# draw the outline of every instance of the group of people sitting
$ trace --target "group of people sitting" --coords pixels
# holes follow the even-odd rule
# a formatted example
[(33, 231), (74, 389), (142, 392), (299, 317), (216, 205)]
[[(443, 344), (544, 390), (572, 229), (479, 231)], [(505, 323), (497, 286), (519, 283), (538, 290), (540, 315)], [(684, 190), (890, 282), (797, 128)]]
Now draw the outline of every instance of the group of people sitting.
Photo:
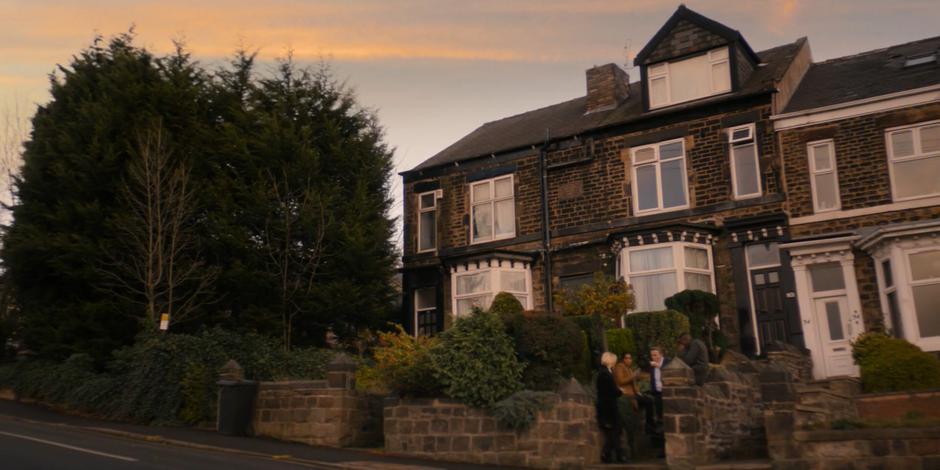
[[(615, 354), (606, 351), (601, 357), (601, 367), (596, 379), (597, 395), (596, 406), (598, 423), (605, 438), (601, 458), (604, 463), (622, 463), (628, 461), (621, 443), (622, 433), (626, 431), (627, 444), (630, 451), (630, 458), (636, 458), (636, 447), (637, 415), (642, 410), (645, 417), (645, 430), (660, 459), (665, 456), (663, 427), (662, 370), (671, 360), (664, 356), (663, 348), (654, 345), (649, 352), (650, 362), (638, 368), (634, 365), (632, 354), (626, 353), (619, 361)], [(709, 366), (708, 349), (700, 339), (693, 340), (689, 334), (681, 334), (677, 340), (677, 357), (694, 370), (697, 385), (703, 384)], [(639, 383), (642, 379), (649, 382), (649, 392), (641, 393)]]

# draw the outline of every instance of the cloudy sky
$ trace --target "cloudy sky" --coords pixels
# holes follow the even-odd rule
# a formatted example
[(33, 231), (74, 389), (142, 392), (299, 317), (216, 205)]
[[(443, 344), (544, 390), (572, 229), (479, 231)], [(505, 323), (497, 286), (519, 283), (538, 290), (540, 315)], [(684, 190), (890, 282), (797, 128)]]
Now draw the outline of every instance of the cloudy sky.
[[(0, 106), (9, 109), (15, 102), (30, 107), (47, 100), (48, 75), (57, 64), (65, 64), (98, 33), (109, 36), (135, 26), (139, 43), (157, 52), (171, 51), (173, 39), (182, 39), (198, 60), (208, 65), (222, 61), (241, 45), (260, 50), (263, 69), (291, 48), (297, 60), (314, 62), (326, 56), (337, 75), (355, 89), (362, 103), (376, 110), (387, 132), (387, 141), (395, 148), (398, 171), (411, 168), (484, 122), (584, 95), (584, 69), (611, 61), (622, 65), (641, 48), (676, 8), (679, 2), (652, 0), (281, 0), (254, 1), (242, 0), (0, 0)], [(742, 32), (753, 48), (758, 51), (808, 36), (816, 61), (940, 35), (940, 0), (685, 0), (686, 6)]]

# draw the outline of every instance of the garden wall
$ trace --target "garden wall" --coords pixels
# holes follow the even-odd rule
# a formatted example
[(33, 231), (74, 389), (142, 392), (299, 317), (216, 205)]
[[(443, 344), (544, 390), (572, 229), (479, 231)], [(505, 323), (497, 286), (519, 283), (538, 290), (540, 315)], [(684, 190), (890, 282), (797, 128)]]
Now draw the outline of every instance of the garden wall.
[(778, 470), (800, 469), (831, 470), (872, 468), (889, 469), (940, 469), (940, 429), (934, 428), (926, 429), (871, 429), (800, 431), (793, 433), (793, 445), (801, 451), (790, 459), (775, 459), (774, 468)]
[(441, 460), (549, 469), (580, 468), (586, 465), (598, 463), (602, 443), (596, 421), (594, 404), (579, 385), (572, 384), (548, 400), (552, 407), (545, 411), (540, 411), (534, 424), (526, 431), (519, 432), (501, 428), (490, 411), (475, 408), (447, 399), (386, 399), (384, 418), (385, 447), (388, 452)]
[(766, 457), (766, 443), (760, 385), (756, 368), (744, 358), (741, 362), (726, 365), (712, 366), (704, 384), (696, 386), (694, 372), (679, 359), (674, 359), (663, 370), (663, 397), (667, 463), (673, 468), (690, 468), (697, 465), (732, 459), (750, 459)]
[(940, 419), (940, 390), (931, 390), (916, 392), (900, 392), (867, 394), (856, 396), (855, 402), (859, 418), (871, 420), (894, 420), (902, 418), (908, 415), (915, 415), (926, 418)]
[(354, 389), (355, 364), (344, 356), (340, 356), (328, 365), (327, 380), (276, 382), (263, 382), (259, 384), (252, 423), (255, 435), (308, 444), (337, 447), (380, 445), (382, 440), (381, 417), (381, 400)]

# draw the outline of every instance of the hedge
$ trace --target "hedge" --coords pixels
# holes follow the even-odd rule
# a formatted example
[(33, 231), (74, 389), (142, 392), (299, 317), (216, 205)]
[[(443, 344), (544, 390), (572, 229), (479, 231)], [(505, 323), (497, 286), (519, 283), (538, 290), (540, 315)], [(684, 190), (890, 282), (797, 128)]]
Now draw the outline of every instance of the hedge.
[(605, 332), (608, 344), (608, 350), (617, 355), (619, 360), (626, 354), (636, 355), (636, 349), (634, 333), (630, 329), (624, 328), (618, 328), (616, 329), (610, 329)]
[(525, 364), (522, 380), (525, 387), (530, 390), (543, 390), (552, 391), (556, 389), (560, 380), (584, 375), (583, 368), (586, 363), (584, 355), (584, 337), (577, 324), (565, 317), (541, 312), (528, 312), (523, 316), (517, 316), (515, 323), (506, 326), (514, 341), (517, 354), (520, 361)]
[(853, 344), (853, 356), (860, 367), (862, 387), (865, 392), (873, 393), (878, 392), (909, 391), (940, 388), (940, 361), (933, 355), (902, 339), (890, 337), (881, 333), (868, 333), (858, 338)]
[(235, 359), (244, 369), (247, 378), (259, 380), (286, 379), (314, 379), (325, 377), (325, 367), (333, 353), (325, 350), (296, 348), (289, 353), (285, 352), (277, 339), (251, 334), (241, 335), (219, 329), (213, 329), (197, 335), (176, 334), (142, 337), (132, 346), (115, 351), (104, 371), (96, 370), (90, 356), (77, 354), (62, 363), (35, 361), (20, 362), (0, 368), (0, 385), (11, 387), (21, 396), (108, 418), (158, 424), (201, 423), (214, 421), (217, 372), (228, 359)]
[(667, 356), (675, 356), (678, 336), (689, 331), (689, 319), (684, 314), (666, 309), (665, 311), (643, 312), (631, 313), (625, 316), (624, 323), (626, 328), (633, 332), (638, 358), (649, 359), (649, 351), (652, 346), (661, 346)]

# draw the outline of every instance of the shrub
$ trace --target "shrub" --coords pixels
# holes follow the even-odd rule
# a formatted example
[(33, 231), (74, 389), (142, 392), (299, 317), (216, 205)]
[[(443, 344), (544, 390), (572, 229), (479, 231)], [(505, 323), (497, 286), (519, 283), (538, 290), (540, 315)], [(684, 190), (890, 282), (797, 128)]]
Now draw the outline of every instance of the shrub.
[(892, 342), (894, 338), (881, 332), (868, 332), (859, 336), (852, 344), (852, 355), (855, 362), (861, 366), (870, 359), (876, 356), (878, 351)]
[(508, 397), (493, 404), (492, 411), (499, 425), (505, 428), (517, 431), (523, 431), (529, 428), (535, 421), (539, 411), (546, 411), (551, 408), (550, 398), (555, 395), (550, 392), (541, 392), (524, 390), (515, 393)]
[(869, 333), (861, 337), (853, 345), (853, 356), (860, 365), (863, 391), (874, 392), (908, 391), (940, 387), (940, 361), (933, 355), (902, 339), (894, 338), (878, 333)]
[(512, 294), (504, 292), (501, 292), (496, 295), (491, 303), (489, 310), (492, 313), (497, 315), (501, 320), (505, 321), (505, 318), (520, 315), (524, 312), (524, 308), (519, 300)]
[(215, 328), (196, 335), (176, 334), (144, 336), (131, 346), (115, 351), (105, 371), (95, 371), (92, 359), (86, 355), (75, 355), (61, 364), (38, 361), (18, 362), (12, 370), (5, 368), (0, 380), (14, 388), (19, 395), (115, 419), (152, 423), (196, 423), (214, 420), (217, 370), (229, 359), (235, 359), (244, 369), (247, 378), (261, 380), (276, 378), (322, 378), (325, 374), (325, 366), (333, 352), (313, 349), (296, 349), (289, 353), (284, 351), (277, 339), (251, 334), (241, 335)]
[(615, 279), (600, 272), (596, 272), (591, 283), (580, 286), (576, 292), (568, 292), (562, 289), (558, 291), (555, 298), (556, 302), (566, 315), (575, 316), (587, 315), (593, 318), (596, 335), (601, 343), (601, 350), (606, 349), (606, 337), (603, 333), (604, 328), (615, 326), (624, 314), (634, 306), (634, 298), (632, 292), (623, 279)]
[(689, 321), (686, 316), (678, 312), (668, 310), (664, 311), (632, 313), (626, 316), (624, 322), (626, 327), (633, 332), (638, 357), (648, 361), (650, 346), (662, 346), (667, 356), (673, 356), (676, 352), (676, 340), (679, 335), (689, 331)]
[(504, 326), (497, 316), (492, 313), (477, 311), (467, 317), (458, 319), (454, 327), (441, 334), (441, 341), (430, 350), (435, 375), (445, 388), (445, 393), (450, 397), (472, 406), (485, 407), (505, 398), (520, 389), (523, 366), (518, 360), (511, 339), (504, 330)]
[(430, 354), (432, 349), (438, 343), (437, 339), (424, 336), (415, 337), (409, 334), (399, 325), (395, 325), (395, 332), (379, 333), (379, 346), (374, 349), (375, 367), (375, 374), (387, 389), (395, 391), (402, 395), (423, 396), (436, 396), (440, 394), (442, 387), (436, 377)]
[(663, 301), (668, 309), (682, 313), (688, 317), (690, 325), (689, 332), (693, 338), (709, 341), (709, 334), (719, 312), (719, 301), (715, 294), (699, 290), (685, 290), (675, 294)]
[(608, 344), (608, 350), (617, 355), (618, 359), (629, 353), (634, 356), (636, 355), (636, 349), (634, 335), (631, 330), (623, 328), (616, 329), (610, 329), (605, 332)]
[(510, 330), (514, 336), (516, 349), (519, 359), (526, 365), (522, 377), (525, 388), (533, 390), (555, 390), (560, 379), (573, 377), (584, 361), (583, 354), (584, 345), (583, 336), (577, 324), (561, 316), (542, 313), (531, 312), (519, 319), (517, 324)]

